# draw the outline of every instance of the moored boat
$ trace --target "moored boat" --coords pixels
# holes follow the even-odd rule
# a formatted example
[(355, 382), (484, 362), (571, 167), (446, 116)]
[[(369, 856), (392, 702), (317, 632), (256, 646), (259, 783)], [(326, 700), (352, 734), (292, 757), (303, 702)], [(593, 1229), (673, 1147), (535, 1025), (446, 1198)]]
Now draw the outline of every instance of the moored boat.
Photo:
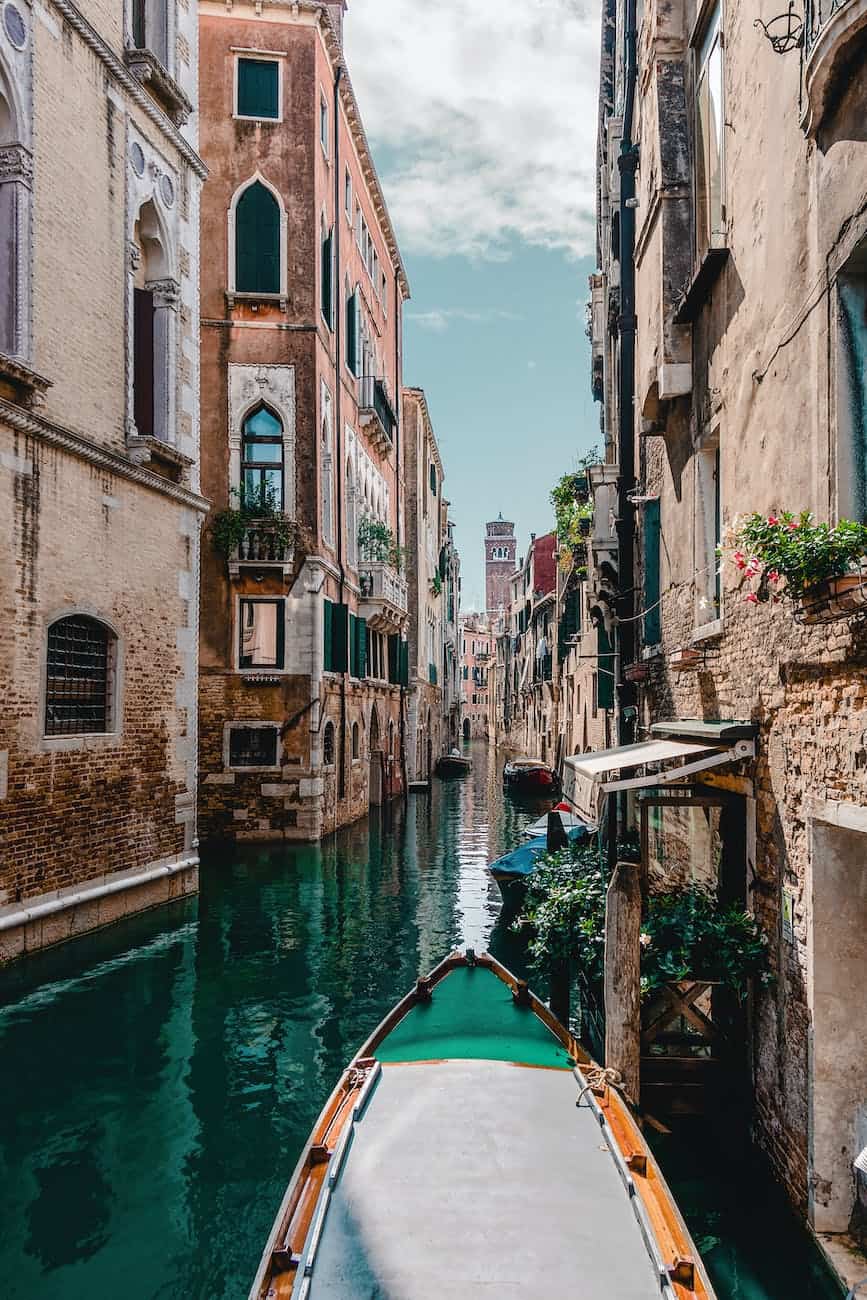
[[(569, 810), (568, 805), (560, 804), (551, 811), (558, 815), (564, 831), (568, 832), (582, 828), (588, 831), (592, 829), (585, 820)], [(550, 814), (546, 813), (535, 822), (525, 828), (522, 832), (523, 837), (527, 839), (533, 839), (539, 836), (546, 836), (548, 831), (548, 818)]]
[(507, 761), (503, 770), (503, 785), (520, 793), (539, 796), (552, 795), (559, 789), (559, 782), (556, 773), (540, 760), (527, 757), (517, 757)]
[(505, 1297), (586, 1295), (594, 1300), (713, 1300), (713, 1293), (692, 1241), (628, 1104), (572, 1037), (526, 987), (489, 955), (453, 953), (401, 1001), (361, 1048), (325, 1105), (284, 1197), (250, 1294), (250, 1300), (360, 1300), (374, 1295), (412, 1300), (460, 1300), (481, 1293)]
[(471, 768), (471, 760), (458, 752), (453, 751), (440, 756), (436, 763), (435, 770), (439, 777), (463, 775), (469, 772)]
[[(538, 860), (548, 852), (547, 834), (533, 836), (523, 842), (515, 849), (497, 859), (489, 865), (488, 870), (497, 883), (506, 902), (516, 902), (523, 897), (523, 890), (528, 878), (536, 868)], [(565, 833), (570, 844), (586, 838), (594, 832), (590, 827), (582, 822), (570, 828)], [(520, 887), (520, 897), (515, 895), (515, 886)]]

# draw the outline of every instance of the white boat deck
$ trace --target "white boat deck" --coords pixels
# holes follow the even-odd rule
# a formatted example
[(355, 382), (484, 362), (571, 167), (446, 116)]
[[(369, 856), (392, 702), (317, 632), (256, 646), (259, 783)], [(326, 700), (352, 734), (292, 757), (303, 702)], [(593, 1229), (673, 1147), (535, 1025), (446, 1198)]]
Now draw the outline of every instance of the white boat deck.
[(655, 1300), (673, 1293), (660, 1283), (623, 1179), (588, 1098), (576, 1107), (579, 1085), (572, 1071), (519, 1066), (506, 1062), (469, 1059), (429, 1063), (386, 1065), (360, 1118), (331, 1193), (321, 1231), (296, 1280), (293, 1300), (465, 1300), (473, 1296), (525, 1300)]

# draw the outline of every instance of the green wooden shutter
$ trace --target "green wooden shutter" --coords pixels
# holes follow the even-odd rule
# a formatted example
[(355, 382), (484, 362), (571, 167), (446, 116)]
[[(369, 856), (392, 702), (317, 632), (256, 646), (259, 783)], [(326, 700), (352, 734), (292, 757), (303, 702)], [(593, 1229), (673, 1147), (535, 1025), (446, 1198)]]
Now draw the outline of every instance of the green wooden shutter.
[(238, 292), (279, 294), (280, 290), (280, 210), (275, 198), (261, 183), (257, 182), (247, 188), (241, 196), (235, 209), (235, 287)]
[(603, 710), (612, 709), (614, 705), (614, 667), (615, 661), (612, 653), (612, 643), (604, 626), (600, 625), (598, 629), (598, 707)]
[(278, 98), (278, 65), (276, 61), (255, 60), (242, 58), (238, 60), (237, 81), (237, 112), (238, 116), (269, 119), (277, 119), (279, 115)]
[(388, 679), (391, 684), (399, 684), (399, 653), (400, 637), (396, 633), (388, 636)]
[(646, 645), (653, 645), (661, 641), (660, 574), (660, 500), (646, 502), (644, 506), (643, 521), (644, 545), (644, 607), (646, 611), (644, 619), (644, 641)]
[(336, 672), (347, 672), (349, 668), (349, 612), (347, 604), (337, 604), (333, 605), (332, 624), (332, 669)]
[(346, 331), (346, 358), (347, 364), (352, 373), (357, 375), (358, 370), (357, 357), (357, 296), (354, 292), (347, 300)]
[(322, 242), (322, 313), (330, 328), (333, 328), (333, 259), (332, 255), (333, 241), (333, 229)]
[(324, 613), (323, 654), (323, 667), (325, 671), (333, 671), (333, 603), (326, 598), (323, 605)]
[(367, 675), (367, 628), (366, 621), (359, 616), (356, 620), (356, 642), (357, 670), (355, 674), (359, 679), (364, 679)]

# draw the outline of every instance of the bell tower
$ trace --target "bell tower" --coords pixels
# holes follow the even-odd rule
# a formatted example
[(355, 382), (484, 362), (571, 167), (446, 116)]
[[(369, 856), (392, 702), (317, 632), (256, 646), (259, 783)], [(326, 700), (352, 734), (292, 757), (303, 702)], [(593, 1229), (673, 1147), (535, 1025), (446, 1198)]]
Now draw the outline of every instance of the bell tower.
[(486, 584), (486, 611), (489, 617), (493, 617), (509, 603), (509, 581), (514, 571), (516, 562), (516, 542), (513, 522), (504, 520), (501, 512), (496, 520), (486, 523), (485, 550)]

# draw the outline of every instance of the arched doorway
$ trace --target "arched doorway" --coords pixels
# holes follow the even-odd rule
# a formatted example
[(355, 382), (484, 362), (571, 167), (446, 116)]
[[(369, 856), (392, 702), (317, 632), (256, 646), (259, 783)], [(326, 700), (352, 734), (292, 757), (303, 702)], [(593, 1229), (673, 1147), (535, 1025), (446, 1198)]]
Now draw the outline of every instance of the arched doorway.
[(469, 741), (471, 734), (471, 726), (469, 718), (465, 718), (463, 721), (463, 737), (464, 741)]
[(377, 710), (375, 704), (371, 711), (369, 734), (369, 806), (378, 806), (382, 804), (382, 759), (380, 729)]

